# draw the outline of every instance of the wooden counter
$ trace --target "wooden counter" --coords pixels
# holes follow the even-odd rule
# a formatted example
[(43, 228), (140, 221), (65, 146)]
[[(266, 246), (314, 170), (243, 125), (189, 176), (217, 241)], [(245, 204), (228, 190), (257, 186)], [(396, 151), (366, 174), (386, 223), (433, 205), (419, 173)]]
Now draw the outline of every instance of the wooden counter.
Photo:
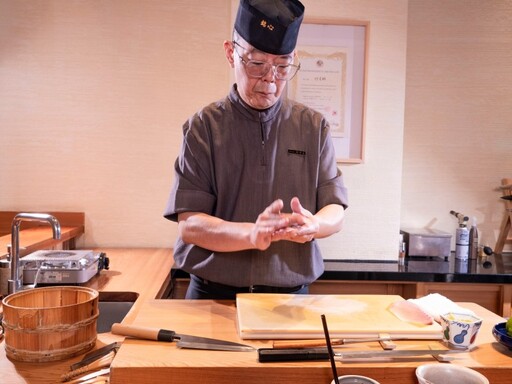
[[(231, 384), (274, 383), (329, 384), (333, 378), (329, 362), (258, 363), (257, 352), (234, 352), (206, 351), (176, 348), (175, 343), (171, 343), (126, 339), (114, 360), (111, 370), (111, 384), (140, 383), (194, 384), (201, 383)], [(272, 341), (248, 340), (241, 340), (236, 333), (236, 310), (234, 302), (222, 301), (155, 300), (144, 303), (133, 324), (170, 329), (186, 334), (223, 339), (251, 345), (257, 348), (270, 346)], [(469, 353), (460, 353), (452, 363), (471, 367), (481, 372), (494, 384), (509, 384), (512, 365), (512, 352), (496, 342), (491, 333), (492, 326), (503, 319), (482, 307), (472, 303), (460, 303), (465, 307), (471, 309), (483, 318), (483, 325), (477, 338), (476, 349)], [(357, 374), (371, 377), (383, 384), (417, 384), (414, 371), (418, 365), (437, 362), (432, 358), (421, 361), (358, 363), (337, 363), (339, 374)], [(433, 345), (441, 346), (440, 341), (395, 341), (400, 349), (411, 345), (427, 347)], [(341, 347), (349, 349), (370, 349), (381, 350), (377, 343), (366, 343)]]
[[(250, 352), (221, 352), (189, 350), (178, 350), (173, 343), (160, 343), (127, 339), (114, 360), (112, 379), (114, 384), (149, 383), (224, 383), (302, 383), (328, 384), (331, 380), (330, 365), (326, 362), (274, 363), (258, 363), (256, 353)], [(171, 327), (180, 332), (241, 342), (235, 331), (235, 309), (232, 302), (169, 300), (154, 300), (164, 295), (173, 262), (171, 249), (101, 249), (110, 258), (110, 269), (93, 278), (87, 285), (100, 291), (130, 291), (139, 293), (139, 297), (123, 323), (134, 324)], [(495, 323), (502, 321), (500, 317), (478, 306), (471, 304), (484, 318), (484, 325), (478, 337), (478, 349), (467, 358), (456, 363), (474, 367), (488, 376), (493, 384), (508, 383), (512, 365), (512, 353), (495, 342), (490, 331)], [(62, 361), (49, 363), (22, 363), (6, 359), (3, 340), (0, 344), (0, 384), (54, 384), (60, 382), (60, 376), (68, 371), (70, 365), (80, 360), (81, 356)], [(413, 372), (418, 363), (338, 364), (340, 374), (357, 373), (373, 376), (384, 384), (397, 382), (401, 384), (416, 383)], [(98, 334), (97, 348), (123, 338), (107, 333)], [(242, 341), (257, 347), (270, 346), (268, 341)], [(368, 344), (367, 348), (373, 348), (375, 344)]]
[[(125, 319), (124, 323), (131, 323), (138, 313), (142, 304), (149, 300), (160, 298), (163, 291), (168, 283), (169, 275), (173, 262), (171, 249), (100, 249), (106, 253), (110, 260), (110, 269), (101, 271), (99, 275), (90, 280), (87, 286), (100, 291), (129, 291), (138, 293), (139, 297)], [(16, 384), (20, 383), (37, 384), (54, 384), (60, 382), (60, 376), (68, 371), (70, 365), (80, 360), (83, 355), (66, 360), (48, 363), (27, 363), (12, 361), (7, 358), (5, 352), (4, 339), (0, 343), (0, 384)], [(107, 333), (98, 334), (97, 348), (115, 341), (120, 341), (124, 338)]]

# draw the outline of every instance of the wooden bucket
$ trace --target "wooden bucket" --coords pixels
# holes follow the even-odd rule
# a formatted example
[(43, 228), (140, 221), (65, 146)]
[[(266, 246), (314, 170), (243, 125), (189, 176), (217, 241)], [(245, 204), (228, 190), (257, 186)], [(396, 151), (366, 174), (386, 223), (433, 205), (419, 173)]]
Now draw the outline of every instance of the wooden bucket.
[(9, 295), (3, 299), (3, 323), (5, 335), (5, 347), (7, 356), (14, 360), (30, 362), (45, 362), (65, 359), (82, 353), (92, 348), (95, 344), (97, 336), (96, 324), (99, 313), (98, 306), (98, 292), (90, 288), (70, 286), (55, 286), (22, 291)]

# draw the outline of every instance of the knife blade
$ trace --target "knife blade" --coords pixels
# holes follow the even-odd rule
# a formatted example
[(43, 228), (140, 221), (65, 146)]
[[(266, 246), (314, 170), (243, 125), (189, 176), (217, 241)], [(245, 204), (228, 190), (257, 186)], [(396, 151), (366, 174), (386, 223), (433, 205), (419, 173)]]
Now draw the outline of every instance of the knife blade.
[(75, 363), (70, 366), (70, 371), (73, 371), (89, 364), (93, 362), (98, 359), (99, 359), (108, 354), (112, 351), (116, 351), (120, 348), (121, 344), (120, 342), (114, 342), (105, 346), (93, 351), (88, 353), (83, 357), (81, 361)]
[(256, 349), (251, 346), (223, 340), (179, 334), (171, 330), (147, 327), (124, 325), (117, 323), (112, 324), (111, 332), (114, 334), (142, 339), (160, 341), (171, 342), (176, 341), (179, 348), (184, 348), (210, 350), (231, 351), (253, 351)]
[(443, 355), (467, 352), (469, 350), (458, 350), (436, 349), (423, 349), (413, 350), (408, 350), (376, 351), (364, 351), (342, 352), (335, 353), (335, 360), (342, 361), (360, 359), (385, 359), (401, 357), (409, 357), (431, 355), (429, 356), (437, 357)]

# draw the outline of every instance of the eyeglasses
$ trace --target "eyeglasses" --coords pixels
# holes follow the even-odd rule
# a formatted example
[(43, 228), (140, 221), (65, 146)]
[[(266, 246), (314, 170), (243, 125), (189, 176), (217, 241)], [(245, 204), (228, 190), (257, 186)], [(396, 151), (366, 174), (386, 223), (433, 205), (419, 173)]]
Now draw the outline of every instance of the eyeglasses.
[[(245, 67), (248, 76), (254, 78), (261, 78), (268, 74), (268, 73), (272, 68), (275, 78), (281, 80), (291, 80), (296, 74), (300, 68), (300, 62), (298, 65), (290, 64), (272, 64), (265, 61), (250, 60), (246, 60), (240, 55), (235, 46), (234, 50), (240, 59), (240, 60)], [(243, 47), (235, 41), (232, 41), (234, 45), (246, 50), (247, 49)]]

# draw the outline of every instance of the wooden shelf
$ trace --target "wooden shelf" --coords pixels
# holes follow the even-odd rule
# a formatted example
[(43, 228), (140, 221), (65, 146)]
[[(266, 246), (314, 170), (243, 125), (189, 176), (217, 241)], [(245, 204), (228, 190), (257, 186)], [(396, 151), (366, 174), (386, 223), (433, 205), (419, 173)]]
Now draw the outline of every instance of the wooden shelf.
[[(60, 246), (63, 249), (76, 249), (75, 240), (85, 232), (85, 214), (82, 212), (48, 212), (59, 220), (61, 227), (61, 238), (57, 240), (53, 239), (52, 228), (48, 225), (36, 222), (25, 222), (20, 226), (19, 243), (21, 256), (42, 249), (53, 249)], [(13, 219), (20, 212), (10, 211), (0, 211), (0, 243), (0, 259), (8, 256), (8, 248), (11, 243), (11, 227)]]

